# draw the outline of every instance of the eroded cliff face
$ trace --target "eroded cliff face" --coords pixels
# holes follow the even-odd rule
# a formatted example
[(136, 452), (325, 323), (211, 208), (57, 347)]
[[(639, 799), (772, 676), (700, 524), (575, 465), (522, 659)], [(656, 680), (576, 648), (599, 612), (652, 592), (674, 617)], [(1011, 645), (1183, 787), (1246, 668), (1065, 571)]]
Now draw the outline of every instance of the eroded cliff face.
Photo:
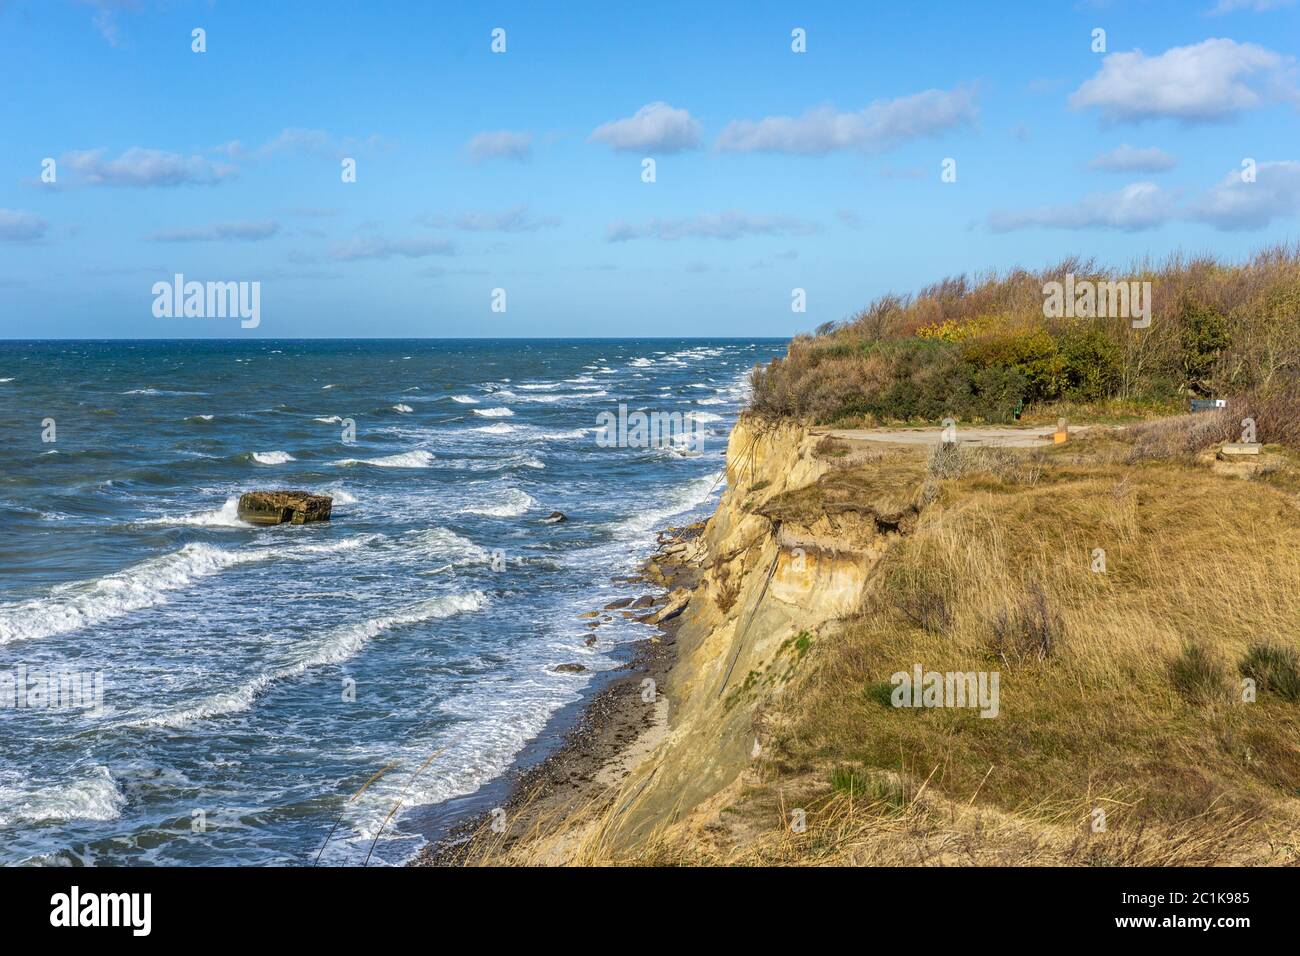
[(620, 795), (608, 837), (626, 853), (655, 831), (721, 808), (762, 751), (762, 713), (782, 691), (812, 637), (828, 632), (860, 606), (871, 571), (890, 544), (906, 531), (916, 512), (909, 503), (879, 511), (869, 506), (793, 508), (781, 506), (795, 494), (815, 495), (836, 463), (818, 452), (822, 439), (798, 425), (772, 424), (745, 417), (732, 432), (727, 453), (727, 489), (702, 534), (676, 555), (683, 575), (697, 580), (677, 635), (678, 655), (665, 686), (656, 690), (667, 699), (668, 729), (658, 746), (631, 772)]

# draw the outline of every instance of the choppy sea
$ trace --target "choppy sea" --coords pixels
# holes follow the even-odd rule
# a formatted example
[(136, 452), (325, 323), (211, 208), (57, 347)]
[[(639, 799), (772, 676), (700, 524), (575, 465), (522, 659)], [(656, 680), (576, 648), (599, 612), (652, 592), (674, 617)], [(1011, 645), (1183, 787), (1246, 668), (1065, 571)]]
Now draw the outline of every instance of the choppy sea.
[[(497, 781), (520, 753), (648, 628), (618, 616), (589, 648), (578, 613), (629, 593), (609, 579), (629, 572), (650, 552), (654, 530), (708, 513), (721, 492), (726, 435), (746, 398), (749, 370), (784, 352), (783, 340), (487, 340), (0, 342), (0, 864), (279, 864), (326, 863), (402, 863), (424, 844), (426, 811)], [(603, 447), (598, 415), (629, 410), (694, 412), (705, 429), (701, 446)], [(257, 488), (297, 488), (333, 496), (333, 521), (258, 529), (238, 521), (237, 495)], [(52, 676), (91, 692), (77, 700), (42, 698)], [(584, 664), (583, 673), (556, 673), (560, 663)]]

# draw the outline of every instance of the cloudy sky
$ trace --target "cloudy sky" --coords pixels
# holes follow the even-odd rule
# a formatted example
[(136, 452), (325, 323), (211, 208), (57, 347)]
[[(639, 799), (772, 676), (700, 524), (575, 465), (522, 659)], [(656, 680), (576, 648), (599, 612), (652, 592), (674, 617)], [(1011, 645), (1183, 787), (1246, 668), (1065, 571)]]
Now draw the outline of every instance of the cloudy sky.
[[(908, 291), (948, 274), (1044, 265), (1075, 254), (1122, 266), (1148, 255), (1209, 252), (1230, 258), (1300, 235), (1300, 6), (1292, 0), (1113, 0), (1103, 3), (939, 3), (482, 3), (476, 4), (115, 0), (0, 0), (0, 337), (787, 335), (851, 313), (884, 291)], [(193, 281), (260, 281), (262, 324), (246, 331), (234, 320), (154, 318), (152, 284), (178, 273)], [(793, 289), (806, 289), (807, 312), (791, 311)], [(505, 289), (506, 312), (492, 312), (493, 289)], [(202, 28), (207, 52), (194, 52), (193, 29)], [(504, 52), (493, 52), (493, 30), (504, 30)]]

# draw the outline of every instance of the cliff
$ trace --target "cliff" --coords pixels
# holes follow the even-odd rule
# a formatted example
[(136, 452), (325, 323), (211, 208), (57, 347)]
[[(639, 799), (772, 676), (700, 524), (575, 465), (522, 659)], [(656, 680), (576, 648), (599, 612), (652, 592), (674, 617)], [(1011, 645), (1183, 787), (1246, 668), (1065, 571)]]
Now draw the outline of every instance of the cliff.
[[(502, 863), (1165, 863), (1294, 862), (1300, 853), (1300, 665), (1294, 636), (1300, 623), (1300, 459), (1274, 446), (1250, 473), (1226, 474), (1211, 458), (1165, 460), (1121, 432), (1099, 429), (1052, 448), (1029, 431), (985, 429), (947, 452), (898, 433), (833, 433), (747, 416), (734, 429), (727, 452), (727, 490), (704, 528), (672, 538), (647, 566), (647, 575), (677, 595), (658, 647), (666, 668), (642, 674), (618, 752), (576, 797), (516, 802), (508, 835), (480, 835), (470, 860)], [(955, 672), (984, 703), (922, 698), (920, 676), (952, 679)], [(898, 699), (898, 676), (917, 674), (916, 697)]]

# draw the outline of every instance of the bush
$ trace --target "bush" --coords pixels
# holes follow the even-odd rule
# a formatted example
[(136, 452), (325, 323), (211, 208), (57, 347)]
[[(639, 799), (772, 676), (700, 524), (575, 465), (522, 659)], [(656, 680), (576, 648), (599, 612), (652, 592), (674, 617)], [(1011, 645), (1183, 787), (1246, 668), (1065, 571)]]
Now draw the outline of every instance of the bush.
[[(1300, 356), (1300, 244), (1262, 250), (1242, 265), (1225, 265), (1209, 258), (1172, 257), (1162, 265), (1115, 273), (1074, 258), (1036, 273), (1020, 270), (973, 279), (955, 276), (910, 296), (887, 295), (847, 321), (792, 340), (786, 357), (754, 371), (753, 408), (762, 413), (833, 424), (887, 421), (937, 421), (947, 415), (966, 420), (1007, 421), (1016, 403), (1123, 401), (1165, 405), (1190, 395), (1254, 396), (1266, 414), (1276, 403), (1283, 414), (1269, 417), (1266, 441), (1300, 446), (1300, 415), (1293, 414), (1300, 392), (1295, 378)], [(1069, 271), (1078, 279), (1152, 282), (1153, 320), (1149, 328), (1135, 331), (1126, 319), (1048, 319), (1043, 316), (1043, 283), (1060, 280)]]
[(1255, 681), (1257, 690), (1261, 693), (1292, 702), (1300, 701), (1300, 654), (1293, 648), (1265, 642), (1256, 642), (1251, 645), (1237, 666), (1240, 674)]
[(1171, 660), (1169, 667), (1170, 680), (1174, 687), (1184, 698), (1197, 703), (1209, 702), (1227, 696), (1228, 676), (1226, 669), (1220, 660), (1214, 657), (1201, 645), (1187, 642), (1177, 657)]
[(1049, 608), (1044, 590), (1035, 582), (1029, 585), (1025, 597), (1018, 606), (1001, 610), (992, 622), (992, 636), (989, 647), (993, 654), (1007, 666), (1043, 661), (1051, 657), (1061, 640), (1062, 624), (1059, 616)]

